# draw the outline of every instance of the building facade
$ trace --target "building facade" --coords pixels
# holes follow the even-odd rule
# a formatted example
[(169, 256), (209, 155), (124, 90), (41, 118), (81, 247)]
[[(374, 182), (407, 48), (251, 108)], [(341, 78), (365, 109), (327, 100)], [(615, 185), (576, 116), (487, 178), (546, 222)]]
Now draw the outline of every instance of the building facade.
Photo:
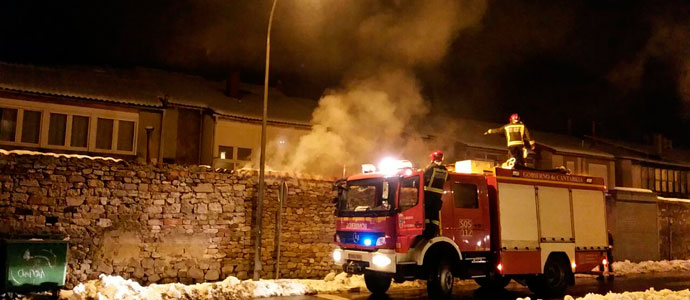
[[(248, 164), (260, 148), (260, 140), (263, 87), (244, 84), (234, 75), (226, 81), (210, 81), (200, 77), (141, 68), (129, 69), (111, 69), (72, 67), (59, 68), (0, 63), (0, 147), (7, 149), (21, 149), (49, 152), (110, 156), (142, 162), (192, 164), (234, 169)], [(268, 142), (285, 147), (295, 142), (310, 129), (309, 120), (317, 102), (313, 100), (288, 97), (275, 89), (269, 89)]]

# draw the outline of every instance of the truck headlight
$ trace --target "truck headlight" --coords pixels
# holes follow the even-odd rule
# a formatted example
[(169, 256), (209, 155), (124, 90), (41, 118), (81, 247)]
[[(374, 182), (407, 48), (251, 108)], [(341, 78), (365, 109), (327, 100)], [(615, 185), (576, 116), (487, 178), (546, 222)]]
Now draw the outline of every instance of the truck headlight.
[(388, 266), (391, 262), (391, 260), (388, 256), (380, 254), (375, 254), (372, 258), (372, 263), (377, 266), (380, 267), (384, 267)]
[(333, 251), (333, 258), (336, 263), (337, 263), (341, 262), (342, 258), (342, 250), (338, 249), (337, 249)]

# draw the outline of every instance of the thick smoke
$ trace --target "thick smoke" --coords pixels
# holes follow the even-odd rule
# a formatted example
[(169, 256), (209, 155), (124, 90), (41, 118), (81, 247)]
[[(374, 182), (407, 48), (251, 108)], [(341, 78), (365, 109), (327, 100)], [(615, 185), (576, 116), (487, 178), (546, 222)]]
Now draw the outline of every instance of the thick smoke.
[(414, 75), (415, 68), (435, 66), (445, 56), (451, 42), (461, 30), (476, 24), (481, 18), (486, 8), (484, 0), (472, 1), (435, 0), (431, 1), (402, 1), (381, 8), (380, 12), (363, 19), (358, 27), (356, 49), (363, 56), (353, 63), (342, 87), (328, 91), (321, 99), (312, 119), (313, 131), (302, 137), (294, 150), (271, 156), (268, 163), (271, 168), (303, 172), (339, 175), (344, 166), (350, 169), (366, 162), (374, 162), (385, 156), (416, 159), (430, 147), (430, 143), (425, 143), (417, 129), (429, 111), (428, 105), (422, 95), (420, 85)]
[(678, 82), (679, 95), (689, 101), (690, 71), (690, 50), (687, 49), (690, 44), (690, 21), (686, 20), (677, 20), (671, 15), (661, 15), (651, 20), (651, 34), (644, 47), (631, 59), (621, 61), (608, 75), (608, 79), (622, 89), (627, 90), (636, 88), (641, 85), (642, 78), (645, 72), (645, 66), (652, 59), (657, 59), (668, 60), (670, 65), (676, 66), (674, 72)]

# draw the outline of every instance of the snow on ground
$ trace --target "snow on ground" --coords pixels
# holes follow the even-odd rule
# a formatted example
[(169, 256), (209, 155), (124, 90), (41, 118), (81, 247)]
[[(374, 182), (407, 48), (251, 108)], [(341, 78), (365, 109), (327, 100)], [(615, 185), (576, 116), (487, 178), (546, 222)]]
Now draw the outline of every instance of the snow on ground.
[(646, 273), (673, 272), (690, 271), (690, 260), (654, 261), (648, 261), (636, 263), (633, 263), (628, 260), (623, 261), (618, 261), (613, 263), (613, 270), (615, 275), (637, 274)]
[[(222, 281), (187, 285), (179, 283), (163, 284), (154, 284), (147, 286), (142, 286), (138, 283), (118, 276), (100, 275), (98, 279), (79, 284), (73, 290), (65, 290), (60, 293), (60, 299), (71, 300), (171, 300), (180, 299), (189, 300), (202, 299), (206, 300), (247, 299), (276, 296), (286, 296), (325, 293), (336, 293), (345, 291), (356, 290), (366, 291), (366, 286), (362, 275), (349, 276), (348, 274), (331, 272), (322, 280), (294, 279), (262, 280), (258, 281), (246, 280), (242, 281), (232, 276)], [(622, 262), (614, 262), (613, 267), (616, 275), (620, 275), (661, 272), (678, 272), (690, 270), (690, 260), (656, 261), (650, 261), (635, 263), (626, 260)], [(602, 299), (690, 299), (690, 292), (687, 290), (679, 292), (649, 290), (645, 292), (600, 295), (590, 294), (581, 299), (589, 300)], [(391, 288), (426, 288), (425, 282), (419, 280), (405, 282), (401, 284), (392, 283)], [(459, 280), (455, 284), (464, 285), (474, 285), (472, 280)]]
[[(73, 290), (65, 290), (60, 293), (60, 298), (70, 300), (139, 300), (206, 299), (212, 300), (219, 299), (249, 299), (276, 296), (286, 296), (325, 293), (335, 293), (355, 289), (366, 290), (366, 286), (362, 275), (349, 276), (345, 273), (336, 274), (331, 272), (324, 280), (292, 279), (264, 280), (257, 281), (247, 280), (242, 281), (232, 276), (220, 282), (186, 285), (178, 283), (164, 284), (154, 284), (144, 287), (136, 282), (118, 276), (100, 275), (98, 279), (79, 284)], [(424, 281), (412, 281), (399, 284), (392, 283), (391, 288), (420, 288), (425, 286)]]
[[(657, 291), (651, 288), (643, 292), (632, 292), (614, 293), (610, 292), (605, 295), (590, 293), (583, 297), (574, 298), (574, 297), (568, 295), (563, 298), (565, 300), (682, 300), (690, 299), (690, 290), (687, 289), (679, 291), (673, 291), (665, 289)], [(530, 296), (525, 298), (519, 298), (515, 300), (531, 300)]]

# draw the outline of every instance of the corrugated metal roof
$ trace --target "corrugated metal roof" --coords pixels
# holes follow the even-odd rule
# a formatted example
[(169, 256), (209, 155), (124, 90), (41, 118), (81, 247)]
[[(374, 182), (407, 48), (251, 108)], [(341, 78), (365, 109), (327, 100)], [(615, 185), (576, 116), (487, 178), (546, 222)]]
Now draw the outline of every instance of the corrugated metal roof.
[(162, 104), (158, 98), (163, 95), (149, 81), (141, 80), (141, 72), (137, 69), (120, 70), (116, 72), (101, 68), (79, 67), (53, 67), (13, 64), (0, 62), (0, 88), (10, 90), (70, 97), (100, 101), (104, 101), (147, 106), (161, 106)]
[[(163, 107), (163, 97), (170, 103), (200, 108), (208, 108), (221, 115), (260, 120), (262, 116), (263, 94), (263, 86), (241, 84), (240, 90), (242, 95), (239, 99), (225, 96), (225, 82), (209, 80), (198, 76), (146, 68), (115, 68), (72, 66), (37, 66), (0, 62), (0, 88), (9, 90), (78, 98), (83, 99), (153, 107)], [(284, 123), (309, 124), (312, 111), (317, 107), (317, 101), (309, 99), (289, 97), (274, 88), (269, 88), (269, 106), (268, 115), (270, 120)]]

